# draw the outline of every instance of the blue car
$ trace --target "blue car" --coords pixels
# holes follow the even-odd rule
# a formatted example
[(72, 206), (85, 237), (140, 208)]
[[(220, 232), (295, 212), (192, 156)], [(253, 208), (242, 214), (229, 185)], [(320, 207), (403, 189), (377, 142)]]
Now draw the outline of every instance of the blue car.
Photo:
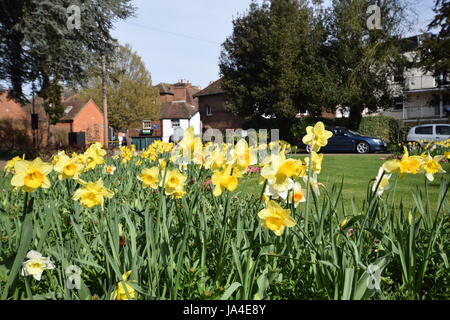
[[(322, 147), (320, 151), (327, 152), (354, 152), (362, 154), (373, 152), (385, 152), (387, 149), (387, 143), (381, 139), (372, 137), (364, 136), (358, 133), (348, 129), (340, 127), (327, 127), (326, 130), (333, 132), (333, 136), (328, 140), (328, 144), (324, 147)], [(306, 146), (302, 141), (303, 137), (299, 137), (299, 147), (309, 152), (309, 146)]]

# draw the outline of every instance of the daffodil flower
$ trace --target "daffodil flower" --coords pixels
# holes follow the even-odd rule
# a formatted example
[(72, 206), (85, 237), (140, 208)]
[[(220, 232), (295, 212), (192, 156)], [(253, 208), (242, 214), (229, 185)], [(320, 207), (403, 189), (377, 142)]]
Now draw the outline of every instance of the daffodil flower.
[(214, 172), (211, 179), (215, 187), (213, 193), (215, 197), (220, 196), (224, 190), (234, 191), (237, 187), (238, 183), (237, 173), (230, 164), (222, 170)]
[(263, 226), (274, 232), (277, 236), (281, 236), (283, 234), (285, 227), (292, 227), (296, 225), (296, 221), (291, 217), (290, 210), (284, 209), (278, 204), (274, 201), (270, 200), (272, 201), (267, 202), (265, 209), (261, 210), (258, 214), (259, 217), (262, 221)]
[(26, 257), (29, 259), (27, 261), (23, 262), (22, 267), (21, 276), (27, 276), (32, 275), (36, 280), (40, 281), (42, 274), (45, 270), (50, 270), (55, 268), (54, 264), (50, 260), (48, 257), (43, 257), (41, 253), (36, 251), (32, 250), (27, 253)]
[(292, 200), (294, 203), (295, 209), (301, 203), (306, 201), (306, 190), (302, 188), (301, 184), (299, 182), (295, 182), (294, 185), (292, 192)]
[(111, 299), (114, 300), (126, 300), (133, 299), (133, 301), (136, 297), (135, 289), (131, 286), (127, 280), (132, 272), (131, 270), (122, 275), (122, 280), (117, 284), (117, 288), (111, 295)]
[(409, 156), (409, 153), (406, 147), (404, 147), (404, 154), (401, 160), (396, 159), (387, 161), (383, 164), (382, 168), (389, 173), (400, 172), (401, 179), (405, 174), (409, 173), (416, 174), (418, 173), (422, 166), (423, 161), (420, 156)]
[(164, 186), (166, 196), (167, 195), (171, 195), (176, 193), (180, 194), (180, 191), (183, 190), (185, 182), (187, 178), (186, 176), (181, 173), (178, 169), (174, 169), (168, 172), (164, 182), (160, 183)]
[(326, 146), (328, 142), (328, 139), (332, 137), (332, 132), (330, 131), (325, 130), (325, 126), (322, 122), (318, 122), (314, 127), (310, 126), (307, 127), (307, 133), (308, 134), (303, 137), (302, 142), (306, 145), (310, 145), (313, 151), (317, 152), (321, 149), (319, 148)]
[(424, 159), (423, 168), (424, 169), (426, 178), (430, 181), (434, 181), (434, 174), (441, 173), (446, 173), (446, 171), (441, 167), (440, 162), (443, 158), (443, 156), (436, 156), (432, 158), (429, 153)]
[(104, 209), (104, 198), (113, 198), (114, 192), (103, 186), (103, 181), (101, 178), (95, 182), (86, 182), (80, 179), (76, 181), (85, 187), (77, 189), (73, 197), (73, 200), (79, 200), (84, 207), (91, 208), (97, 205), (101, 205), (102, 209)]
[(389, 189), (389, 179), (391, 178), (392, 174), (386, 174), (383, 168), (384, 167), (380, 167), (379, 171), (372, 188), (372, 192), (377, 192), (378, 196), (382, 195), (384, 191)]
[(44, 188), (50, 188), (50, 182), (47, 176), (53, 169), (52, 165), (44, 162), (39, 158), (34, 159), (36, 160), (31, 161), (21, 160), (17, 160), (14, 165), (15, 174), (12, 178), (11, 183), (12, 186), (21, 188), (26, 192), (31, 192), (39, 187)]
[(105, 166), (104, 169), (104, 173), (106, 174), (113, 175), (115, 173), (116, 169), (116, 167), (114, 166)]
[(83, 166), (76, 161), (76, 159), (73, 159), (68, 156), (64, 154), (61, 154), (61, 155), (57, 157), (57, 160), (54, 165), (54, 169), (58, 174), (59, 181), (60, 180), (64, 180), (72, 178), (76, 179), (77, 178), (79, 174), (81, 174), (83, 170)]
[(159, 173), (160, 171), (158, 167), (153, 167), (149, 169), (143, 169), (136, 179), (140, 180), (142, 183), (142, 187), (144, 188), (148, 188), (157, 189), (159, 184)]
[[(323, 154), (317, 154), (316, 152), (312, 151), (311, 157), (312, 161), (311, 166), (311, 170), (314, 172), (320, 173), (322, 168)], [(304, 159), (306, 163), (306, 168), (309, 168), (309, 157), (305, 157)]]

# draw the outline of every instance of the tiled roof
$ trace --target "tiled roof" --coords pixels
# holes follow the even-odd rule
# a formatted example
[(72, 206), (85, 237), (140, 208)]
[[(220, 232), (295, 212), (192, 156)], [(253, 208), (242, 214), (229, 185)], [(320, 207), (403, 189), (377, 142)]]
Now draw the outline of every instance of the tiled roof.
[(159, 89), (160, 94), (174, 94), (173, 89), (173, 85), (166, 83), (159, 83), (159, 84), (155, 86)]
[(161, 105), (161, 119), (189, 119), (198, 112), (198, 106), (187, 103), (183, 101), (178, 102), (166, 102)]
[(218, 80), (212, 83), (204, 89), (194, 95), (194, 97), (198, 97), (203, 96), (220, 94), (225, 93), (221, 86), (221, 79)]
[(60, 120), (61, 121), (67, 121), (74, 120), (78, 113), (83, 109), (86, 104), (86, 102), (82, 100), (75, 96), (73, 96), (68, 99), (64, 101), (62, 103), (65, 107), (64, 115), (63, 116)]

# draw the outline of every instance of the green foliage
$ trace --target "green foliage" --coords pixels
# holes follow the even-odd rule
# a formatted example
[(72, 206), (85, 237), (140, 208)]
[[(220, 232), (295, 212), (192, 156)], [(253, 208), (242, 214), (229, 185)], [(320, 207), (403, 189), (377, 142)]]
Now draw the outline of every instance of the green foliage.
[(359, 127), (358, 132), (364, 135), (381, 138), (392, 144), (404, 143), (406, 137), (406, 133), (402, 126), (401, 122), (393, 117), (383, 116), (370, 116), (368, 117), (363, 117)]
[(432, 72), (437, 76), (439, 76), (441, 72), (448, 73), (450, 72), (450, 59), (448, 59), (448, 53), (450, 46), (450, 2), (443, 0), (436, 0), (434, 9), (435, 15), (434, 20), (429, 24), (428, 29), (431, 30), (435, 28), (440, 28), (437, 35), (433, 35), (431, 34), (427, 35), (422, 44), (421, 50), (421, 57), (420, 62), (427, 70)]
[[(117, 130), (124, 128), (129, 128), (133, 123), (145, 120), (154, 120), (159, 119), (160, 105), (159, 93), (158, 89), (152, 86), (151, 77), (143, 62), (136, 52), (133, 52), (130, 46), (119, 46), (111, 57), (112, 61), (109, 65), (108, 76), (110, 79), (107, 86), (108, 108), (108, 117), (110, 125)], [(101, 107), (103, 106), (102, 94), (101, 70), (95, 68), (91, 70), (92, 78), (80, 92), (80, 98), (87, 101), (91, 98)]]
[[(0, 79), (5, 80), (10, 86), (9, 97), (17, 101), (25, 103), (27, 99), (23, 92), (24, 86), (33, 82), (38, 85), (37, 89), (40, 95), (55, 107), (60, 98), (60, 88), (62, 82), (71, 84), (83, 82), (88, 75), (87, 71), (90, 66), (98, 65), (101, 55), (110, 53), (114, 47), (113, 39), (110, 33), (114, 20), (125, 19), (134, 13), (134, 7), (130, 4), (131, 0), (108, 0), (86, 1), (56, 0), (4, 0), (0, 5), (0, 38), (2, 42), (0, 49)], [(81, 10), (81, 29), (69, 29), (67, 25), (69, 15), (66, 11), (70, 5), (79, 5)], [(61, 114), (60, 108), (56, 108), (56, 113), (49, 115), (53, 124)], [(47, 112), (53, 113), (53, 109), (48, 104)]]
[[(55, 173), (50, 174), (52, 188), (31, 193), (33, 205), (23, 206), (29, 202), (21, 192), (12, 192), (9, 176), (0, 178), (0, 188), (8, 191), (0, 193), (0, 292), (5, 299), (109, 299), (123, 273), (132, 270), (130, 279), (139, 299), (344, 299), (448, 299), (448, 260), (449, 232), (448, 179), (443, 175), (436, 202), (431, 207), (428, 192), (417, 191), (410, 185), (413, 196), (411, 212), (398, 202), (394, 187), (380, 198), (369, 189), (360, 209), (352, 200), (349, 207), (344, 205), (343, 183), (321, 188), (321, 197), (312, 197), (308, 212), (303, 204), (297, 208), (282, 202), (295, 218), (297, 225), (278, 237), (261, 225), (256, 215), (264, 205), (259, 198), (242, 192), (228, 192), (217, 198), (200, 183), (211, 176), (206, 170), (199, 171), (194, 164), (187, 167), (188, 193), (181, 199), (166, 197), (162, 190), (144, 190), (135, 178), (141, 169), (133, 163), (120, 164), (120, 160), (107, 159), (107, 164), (117, 166), (116, 174), (104, 176), (102, 167), (83, 173), (82, 180), (94, 181), (102, 177), (106, 185), (115, 191), (115, 197), (105, 202), (105, 212), (98, 207), (86, 210), (70, 198), (78, 187), (75, 181), (64, 183), (58, 180)], [(20, 264), (25, 253), (32, 248), (51, 258), (56, 269), (45, 271), (40, 282), (20, 275)], [(66, 267), (77, 264), (82, 270), (81, 290), (66, 290)], [(369, 287), (371, 265), (381, 269), (380, 291)], [(157, 165), (157, 161), (143, 160), (146, 167)], [(310, 216), (308, 225), (301, 217)], [(409, 184), (408, 177), (398, 183)], [(341, 225), (345, 218), (348, 225)], [(395, 185), (396, 176), (390, 182)]]
[(300, 110), (304, 109), (315, 115), (320, 114), (323, 106), (333, 106), (337, 104), (331, 102), (335, 96), (333, 75), (329, 70), (324, 55), (326, 35), (322, 20), (313, 16), (305, 1), (297, 0), (272, 0), (261, 3), (252, 2), (247, 13), (233, 21), (233, 34), (224, 42), (219, 64), (222, 77), (222, 86), (227, 91), (228, 109), (237, 113), (241, 116), (258, 123), (257, 128), (261, 127), (262, 115), (275, 116), (283, 138), (286, 139), (289, 134), (289, 123)]
[(330, 12), (328, 28), (329, 29), (331, 52), (330, 57), (334, 72), (338, 75), (340, 99), (339, 103), (350, 109), (350, 128), (357, 130), (362, 116), (362, 112), (366, 107), (370, 110), (385, 109), (393, 106), (396, 96), (402, 93), (393, 91), (390, 85), (391, 76), (399, 70), (403, 70), (406, 61), (400, 52), (397, 36), (402, 33), (406, 20), (405, 15), (409, 4), (402, 0), (384, 1), (379, 5), (381, 10), (381, 28), (371, 30), (367, 26), (369, 16), (366, 12), (370, 5), (374, 5), (373, 0), (334, 0)]

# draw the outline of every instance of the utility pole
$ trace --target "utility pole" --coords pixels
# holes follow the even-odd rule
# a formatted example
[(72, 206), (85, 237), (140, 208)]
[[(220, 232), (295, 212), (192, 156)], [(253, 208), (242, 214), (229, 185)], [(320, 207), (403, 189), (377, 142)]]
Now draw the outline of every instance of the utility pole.
[(109, 129), (108, 118), (107, 97), (106, 84), (107, 80), (106, 67), (106, 57), (104, 54), (102, 57), (102, 90), (103, 102), (104, 124), (104, 148), (108, 150), (109, 144)]
[(32, 122), (33, 142), (33, 146), (36, 151), (38, 147), (37, 140), (38, 120), (38, 117), (35, 110), (35, 91), (36, 91), (34, 82), (33, 80), (32, 87), (32, 113), (31, 117)]

